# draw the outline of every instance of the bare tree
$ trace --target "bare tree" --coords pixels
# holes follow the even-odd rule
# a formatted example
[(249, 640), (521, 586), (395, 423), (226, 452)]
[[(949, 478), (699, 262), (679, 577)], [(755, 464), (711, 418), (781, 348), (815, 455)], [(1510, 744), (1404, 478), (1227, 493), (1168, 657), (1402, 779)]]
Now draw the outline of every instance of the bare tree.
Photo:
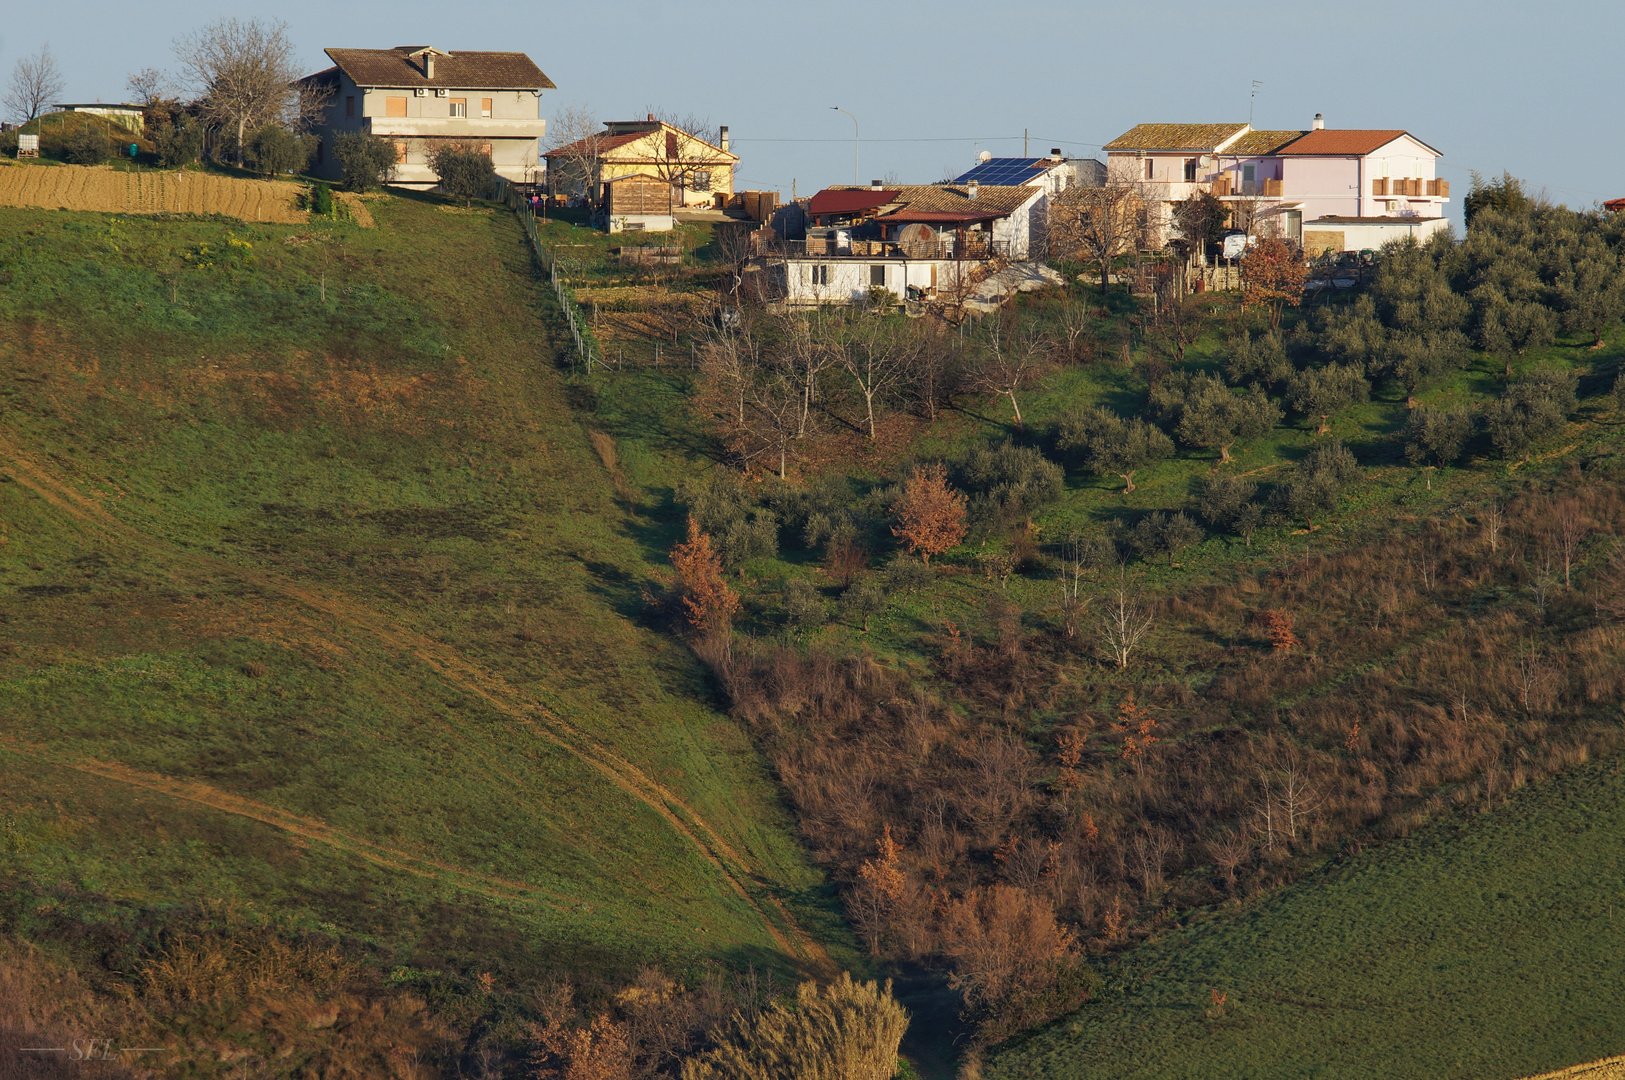
[(869, 439), (873, 442), (876, 438), (875, 401), (891, 392), (914, 368), (914, 356), (921, 346), (918, 337), (910, 328), (897, 329), (882, 319), (861, 317), (847, 324), (839, 342), (840, 365), (852, 378), (865, 403)]
[(65, 87), (65, 81), (47, 42), (37, 53), (19, 59), (14, 67), (3, 102), (6, 109), (15, 117), (21, 117), (25, 122), (36, 119), (53, 98), (60, 97)]
[(137, 72), (132, 72), (127, 76), (126, 87), (133, 102), (149, 107), (159, 102), (170, 100), (175, 95), (169, 77), (163, 72), (153, 67), (147, 67)]
[(1102, 297), (1107, 294), (1112, 263), (1118, 257), (1138, 250), (1145, 228), (1145, 205), (1138, 184), (1120, 169), (1098, 187), (1073, 186), (1053, 199), (1049, 215), (1049, 239), (1051, 254), (1099, 264)]
[(1133, 654), (1148, 637), (1154, 625), (1154, 615), (1143, 602), (1137, 591), (1130, 591), (1126, 571), (1122, 571), (1117, 587), (1104, 599), (1098, 624), (1101, 641), (1108, 654), (1120, 669), (1126, 668)]
[(651, 166), (656, 175), (675, 188), (709, 192), (711, 184), (698, 185), (698, 173), (710, 174), (711, 170), (730, 167), (731, 162), (719, 151), (720, 131), (708, 118), (692, 114), (678, 115), (666, 111), (651, 109), (647, 113), (672, 129), (665, 131), (662, 143), (656, 147)]
[(1492, 502), (1484, 511), (1481, 517), (1486, 542), (1492, 553), (1498, 550), (1502, 532), (1506, 523), (1505, 515), (1498, 503)]
[(1000, 319), (990, 320), (985, 334), (980, 338), (969, 371), (971, 388), (1010, 400), (1015, 426), (1025, 426), (1016, 393), (1027, 388), (1048, 370), (1051, 347), (1047, 335), (1035, 324), (1014, 328)]
[(547, 130), (548, 188), (554, 194), (578, 194), (590, 200), (596, 199), (605, 134), (589, 105), (571, 103), (565, 105), (550, 119)]
[(1565, 497), (1559, 501), (1556, 507), (1555, 520), (1558, 544), (1562, 557), (1565, 589), (1572, 589), (1572, 568), (1579, 555), (1580, 549), (1589, 531), (1589, 524), (1584, 515), (1580, 501), (1572, 497)]
[(249, 131), (272, 123), (296, 130), (317, 119), (333, 89), (301, 79), (301, 66), (286, 23), (222, 18), (174, 42), (175, 53), (206, 121), (235, 134), (238, 164), (244, 161), (245, 135)]

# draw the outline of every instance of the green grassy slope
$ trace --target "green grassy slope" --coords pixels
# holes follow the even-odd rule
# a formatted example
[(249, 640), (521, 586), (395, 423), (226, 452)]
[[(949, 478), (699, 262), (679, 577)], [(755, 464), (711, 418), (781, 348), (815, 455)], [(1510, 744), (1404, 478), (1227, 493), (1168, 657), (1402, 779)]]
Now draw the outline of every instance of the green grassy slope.
[(641, 541), (641, 519), (618, 502), (554, 369), (544, 310), (518, 224), (503, 211), (448, 212), (422, 201), (393, 197), (371, 204), (381, 228), (246, 226), (238, 222), (128, 220), (54, 212), (0, 210), (0, 826), (0, 925), (28, 934), (70, 936), (89, 923), (136, 932), (164, 910), (210, 897), (280, 911), (375, 945), (394, 961), (474, 970), (597, 969), (714, 959), (827, 966), (822, 939), (848, 961), (839, 924), (744, 733), (706, 706), (703, 677), (685, 650), (646, 623), (637, 589), (662, 552)]
[[(1054, 1080), (1209, 1077), (1270, 1078), (1373, 1076), (1489, 1080), (1529, 1075), (1617, 1053), (1625, 1041), (1625, 992), (1615, 960), (1625, 948), (1625, 779), (1617, 762), (1598, 762), (1515, 795), (1506, 806), (1473, 819), (1443, 823), (1388, 848), (1362, 854), (1249, 909), (1213, 916), (1132, 953), (1115, 975), (1118, 992), (995, 1057), (986, 1075)], [(1214, 1007), (1212, 991), (1227, 995), (1222, 1011)]]

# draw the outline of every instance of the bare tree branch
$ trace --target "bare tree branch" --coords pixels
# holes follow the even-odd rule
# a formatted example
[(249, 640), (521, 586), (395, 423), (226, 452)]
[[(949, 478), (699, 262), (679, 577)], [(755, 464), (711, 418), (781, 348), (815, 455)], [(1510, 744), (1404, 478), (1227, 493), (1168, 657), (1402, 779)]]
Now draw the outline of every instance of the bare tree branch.
[(238, 164), (242, 164), (245, 135), (249, 130), (273, 123), (296, 130), (316, 119), (332, 89), (300, 81), (301, 69), (286, 24), (223, 18), (175, 42), (174, 50), (205, 119), (215, 126), (235, 132)]
[(13, 116), (20, 117), (26, 122), (36, 119), (53, 98), (61, 97), (66, 83), (46, 42), (37, 53), (18, 59), (2, 103)]

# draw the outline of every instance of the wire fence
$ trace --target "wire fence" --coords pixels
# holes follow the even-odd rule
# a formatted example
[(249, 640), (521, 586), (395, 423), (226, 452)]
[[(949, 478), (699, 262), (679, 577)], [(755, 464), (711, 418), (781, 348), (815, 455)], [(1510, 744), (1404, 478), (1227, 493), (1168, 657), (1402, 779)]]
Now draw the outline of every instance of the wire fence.
[(583, 372), (590, 374), (594, 364), (609, 369), (597, 352), (590, 329), (566, 277), (559, 270), (559, 262), (555, 254), (541, 243), (537, 232), (534, 212), (529, 204), (511, 184), (499, 180), (497, 197), (512, 207), (522, 223), (536, 259), (547, 281), (553, 289), (574, 345), (575, 357), (571, 367), (579, 365)]

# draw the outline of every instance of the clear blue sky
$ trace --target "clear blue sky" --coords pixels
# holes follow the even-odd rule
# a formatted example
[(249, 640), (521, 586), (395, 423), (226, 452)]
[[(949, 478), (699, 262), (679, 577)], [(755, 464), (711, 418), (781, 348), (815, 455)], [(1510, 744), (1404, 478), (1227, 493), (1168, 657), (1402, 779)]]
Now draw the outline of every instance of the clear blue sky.
[(1443, 151), (1440, 175), (1454, 182), (1454, 218), (1471, 169), (1495, 175), (1505, 168), (1574, 207), (1625, 194), (1625, 2), (1510, 3), (1505, 0), (1345, 0), (1341, 3), (1189, 0), (1148, 3), (856, 3), (840, 0), (803, 4), (614, 2), (551, 4), (285, 0), (275, 5), (187, 0), (159, 4), (83, 0), (78, 4), (11, 4), (0, 26), (0, 77), (8, 77), (15, 60), (48, 40), (68, 78), (68, 98), (121, 100), (126, 72), (146, 66), (173, 68), (172, 39), (223, 15), (272, 15), (287, 22), (312, 71), (327, 64), (321, 48), (433, 44), (444, 49), (523, 49), (559, 86), (543, 98), (544, 116), (566, 101), (588, 105), (603, 119), (635, 117), (651, 105), (729, 125), (742, 157), (740, 186), (802, 193), (853, 179), (853, 121), (829, 107), (850, 109), (861, 121), (861, 181), (894, 174), (905, 182), (928, 182), (969, 166), (978, 150), (1019, 156), (1026, 128), (1034, 156), (1055, 146), (1086, 155), (1137, 122), (1247, 120), (1252, 79), (1260, 80), (1254, 126), (1300, 129), (1319, 111), (1331, 127), (1405, 128)]

